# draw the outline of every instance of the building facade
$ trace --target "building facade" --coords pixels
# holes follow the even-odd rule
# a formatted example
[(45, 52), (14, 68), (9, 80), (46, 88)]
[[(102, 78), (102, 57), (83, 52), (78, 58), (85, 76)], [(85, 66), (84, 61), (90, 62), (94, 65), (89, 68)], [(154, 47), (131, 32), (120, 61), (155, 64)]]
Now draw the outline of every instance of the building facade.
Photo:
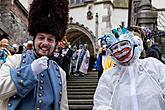
[(27, 19), (28, 13), (27, 11), (22, 5), (19, 1), (20, 0), (0, 0), (0, 39), (4, 38), (8, 38), (10, 42), (11, 45), (15, 43), (22, 45), (20, 44), (22, 44), (29, 39), (27, 29)]
[(97, 54), (97, 50), (99, 46), (98, 43), (98, 36), (105, 34), (110, 32), (112, 28), (117, 27), (120, 25), (124, 25), (127, 26), (128, 10), (128, 1), (126, 0), (112, 0), (114, 1), (108, 0), (70, 0), (70, 4), (69, 21), (68, 29), (66, 33), (68, 41), (72, 43), (71, 44), (72, 46), (86, 43), (89, 45), (89, 49), (92, 56), (96, 56)]

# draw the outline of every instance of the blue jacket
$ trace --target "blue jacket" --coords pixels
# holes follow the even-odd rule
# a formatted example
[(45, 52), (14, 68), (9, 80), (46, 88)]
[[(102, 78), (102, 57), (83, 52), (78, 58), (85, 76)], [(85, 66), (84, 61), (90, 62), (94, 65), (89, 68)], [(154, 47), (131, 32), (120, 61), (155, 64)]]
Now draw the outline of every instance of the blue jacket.
[[(26, 110), (41, 108), (44, 110), (60, 110), (61, 106), (61, 105), (66, 106), (62, 108), (66, 110), (68, 109), (67, 100), (67, 98), (63, 98), (61, 97), (65, 97), (63, 91), (66, 91), (66, 87), (65, 86), (66, 83), (63, 78), (65, 76), (60, 74), (59, 69), (61, 70), (58, 66), (54, 61), (49, 61), (49, 69), (46, 70), (39, 74), (37, 78), (33, 75), (30, 64), (31, 64), (32, 61), (36, 59), (34, 55), (35, 54), (30, 54), (24, 53), (22, 56), (22, 62), (20, 66), (20, 67), (13, 69), (15, 68), (11, 68), (10, 71), (11, 78), (16, 86), (17, 94), (11, 97), (10, 98), (8, 104), (7, 110)], [(0, 86), (3, 90), (3, 86), (1, 84)], [(61, 100), (61, 99), (65, 99), (65, 101)], [(3, 73), (1, 74), (5, 74), (7, 73)], [(62, 101), (62, 105), (60, 102)], [(51, 109), (47, 109), (47, 107), (49, 108)], [(63, 83), (62, 80), (62, 78), (63, 79)], [(5, 66), (7, 65), (2, 65)], [(4, 68), (3, 66), (2, 69)], [(64, 89), (65, 89), (65, 90), (61, 90)]]

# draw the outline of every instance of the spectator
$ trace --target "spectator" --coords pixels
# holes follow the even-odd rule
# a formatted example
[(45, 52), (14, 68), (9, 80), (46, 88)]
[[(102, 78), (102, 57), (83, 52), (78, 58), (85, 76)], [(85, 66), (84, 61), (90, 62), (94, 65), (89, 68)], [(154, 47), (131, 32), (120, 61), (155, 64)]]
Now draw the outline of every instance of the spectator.
[(74, 52), (72, 56), (71, 63), (71, 74), (75, 74), (76, 70), (76, 64), (78, 56), (77, 53), (78, 55), (77, 51), (77, 47), (75, 45), (73, 48), (73, 52)]
[(72, 49), (72, 47), (71, 49), (69, 43), (65, 42), (65, 44), (63, 45), (65, 45), (61, 52), (61, 62), (58, 64), (62, 67), (60, 68), (64, 68), (63, 69), (66, 73), (67, 77), (66, 75), (67, 79), (68, 79), (68, 78), (70, 74), (69, 75), (70, 71), (70, 64), (71, 58), (74, 52)]
[(88, 45), (86, 44), (84, 44), (84, 48), (79, 50), (78, 53), (78, 59), (76, 65), (76, 71), (77, 75), (81, 76), (85, 76), (83, 75), (87, 74), (87, 72), (89, 64), (90, 54), (88, 50)]
[(26, 51), (31, 54), (33, 51), (33, 41), (30, 40), (27, 42)]
[(21, 44), (18, 49), (17, 55), (18, 54), (22, 54), (24, 52), (24, 48)]
[(9, 50), (8, 49), (9, 43), (8, 39), (4, 38), (3, 38), (0, 43), (1, 43), (0, 46), (0, 66), (4, 63), (6, 62), (6, 58), (11, 54)]
[(160, 48), (159, 48), (158, 44), (155, 43), (153, 38), (151, 39), (147, 39), (146, 45), (147, 43), (146, 57), (153, 57), (159, 59), (161, 61), (162, 61), (161, 57), (162, 57)]
[(104, 70), (104, 64), (106, 57), (106, 50), (104, 46), (102, 47), (104, 48), (100, 48), (100, 52), (97, 59), (96, 64), (96, 69), (98, 72), (98, 81), (101, 76)]
[(10, 51), (11, 55), (13, 55), (17, 53), (18, 49), (18, 48), (17, 44), (13, 44), (11, 50)]

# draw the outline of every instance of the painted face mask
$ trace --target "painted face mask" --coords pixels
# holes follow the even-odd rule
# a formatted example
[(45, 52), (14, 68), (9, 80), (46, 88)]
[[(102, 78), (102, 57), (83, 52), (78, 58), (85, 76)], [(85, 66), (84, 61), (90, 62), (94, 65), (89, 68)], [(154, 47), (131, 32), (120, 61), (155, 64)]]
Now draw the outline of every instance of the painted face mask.
[(107, 52), (111, 54), (114, 61), (117, 63), (122, 65), (131, 62), (129, 61), (134, 61), (131, 59), (135, 59), (139, 58), (140, 54), (143, 49), (142, 46), (143, 48), (142, 42), (138, 37), (134, 36), (133, 32), (128, 31), (125, 27), (124, 30), (120, 29), (116, 30), (113, 30), (112, 33), (106, 35), (102, 35), (101, 39), (103, 39), (107, 46), (108, 47)]
[(111, 53), (116, 59), (117, 60), (122, 63), (128, 62), (132, 57), (132, 52), (133, 54), (132, 49), (130, 42), (128, 40), (124, 40), (119, 42), (118, 42), (114, 44), (109, 48), (111, 51)]

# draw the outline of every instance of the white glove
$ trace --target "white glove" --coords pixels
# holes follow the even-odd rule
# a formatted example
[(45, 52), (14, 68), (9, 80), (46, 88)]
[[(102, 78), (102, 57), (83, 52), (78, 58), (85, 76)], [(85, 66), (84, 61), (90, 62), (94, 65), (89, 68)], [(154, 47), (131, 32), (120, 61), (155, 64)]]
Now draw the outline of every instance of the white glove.
[(31, 65), (32, 70), (34, 75), (36, 75), (40, 73), (46, 69), (48, 68), (48, 57), (46, 56), (42, 56), (44, 57), (38, 58), (38, 59), (33, 61)]

